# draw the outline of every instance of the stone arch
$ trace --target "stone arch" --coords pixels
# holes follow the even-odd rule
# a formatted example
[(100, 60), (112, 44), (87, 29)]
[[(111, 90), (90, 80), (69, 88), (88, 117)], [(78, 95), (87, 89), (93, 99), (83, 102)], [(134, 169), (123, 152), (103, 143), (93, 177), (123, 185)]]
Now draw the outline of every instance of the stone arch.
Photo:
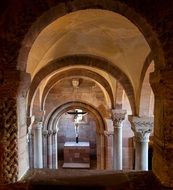
[(98, 121), (99, 126), (101, 126), (101, 128), (97, 131), (103, 133), (106, 128), (105, 123), (100, 112), (94, 107), (90, 105), (83, 102), (73, 101), (72, 102), (68, 102), (62, 105), (61, 105), (53, 110), (49, 115), (47, 119), (44, 124), (44, 126), (48, 129), (55, 129), (56, 125), (55, 121), (57, 121), (61, 115), (71, 109), (80, 108), (92, 114)]
[(153, 60), (153, 55), (151, 51), (146, 58), (141, 72), (140, 79), (139, 94), (138, 92), (139, 97), (137, 97), (137, 107), (138, 113), (140, 108), (139, 107), (140, 105), (141, 93), (143, 82), (148, 68)]
[(59, 73), (58, 73), (51, 78), (45, 87), (43, 92), (42, 95), (41, 105), (41, 109), (44, 110), (44, 108), (45, 100), (49, 92), (54, 85), (61, 80), (68, 77), (83, 77), (90, 78), (90, 80), (92, 80), (96, 82), (103, 87), (106, 91), (109, 97), (111, 104), (111, 108), (114, 108), (114, 96), (110, 85), (108, 81), (103, 77), (97, 73), (94, 72), (90, 70), (81, 68), (82, 69), (77, 68), (79, 69), (74, 68), (76, 69), (71, 69), (67, 71)]
[[(17, 68), (21, 70), (25, 70), (26, 68), (27, 59), (32, 45), (39, 34), (45, 27), (57, 19), (69, 13), (80, 10), (89, 9), (102, 9), (112, 11), (124, 16), (137, 26), (144, 36), (147, 41), (153, 52), (153, 57), (155, 61), (156, 65), (156, 68), (163, 67), (164, 65), (164, 57), (162, 49), (159, 41), (158, 40), (156, 35), (151, 27), (141, 15), (140, 15), (124, 3), (117, 1), (110, 0), (109, 3), (105, 3), (105, 0), (95, 1), (86, 0), (81, 3), (78, 1), (72, 1), (64, 3), (60, 3), (56, 6), (45, 12), (34, 22), (34, 21), (27, 34), (26, 34), (22, 44), (27, 44), (27, 46), (25, 46), (21, 47), (18, 59), (18, 63)], [(49, 8), (51, 7), (46, 7)]]
[[(141, 84), (142, 85), (146, 72), (149, 66), (153, 60), (153, 55), (151, 51), (146, 58), (143, 66), (140, 79), (141, 83)], [(141, 88), (141, 87), (140, 85), (140, 90)]]
[(70, 55), (72, 56), (67, 56), (54, 60), (47, 65), (38, 72), (33, 79), (32, 83), (28, 97), (28, 114), (30, 115), (32, 104), (32, 98), (41, 81), (47, 76), (48, 76), (52, 73), (55, 72), (60, 69), (71, 66), (85, 66), (97, 68), (106, 72), (116, 78), (116, 79), (123, 87), (127, 95), (128, 96), (132, 111), (133, 114), (136, 115), (136, 110), (135, 99), (134, 90), (132, 85), (129, 79), (118, 67), (114, 66), (107, 60), (96, 56), (88, 55)]
[(104, 132), (107, 127), (101, 114), (96, 108), (90, 105), (83, 102), (78, 102), (72, 101), (74, 102), (68, 102), (54, 109), (49, 115), (49, 117), (45, 123), (45, 125), (44, 125), (47, 130), (56, 130), (57, 128), (57, 124), (61, 115), (69, 110), (77, 108), (79, 108), (90, 113), (95, 119), (96, 117), (96, 131), (97, 139), (99, 139), (97, 146), (97, 169), (105, 169), (106, 160), (105, 156), (105, 145), (103, 146), (101, 145), (105, 144), (105, 137)]

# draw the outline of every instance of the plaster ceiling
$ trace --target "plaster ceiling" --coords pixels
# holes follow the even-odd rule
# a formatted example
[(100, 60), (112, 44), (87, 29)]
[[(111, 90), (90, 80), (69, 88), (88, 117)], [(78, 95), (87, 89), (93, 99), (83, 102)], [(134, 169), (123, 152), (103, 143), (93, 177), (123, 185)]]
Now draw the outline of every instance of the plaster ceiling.
[(104, 58), (111, 62), (118, 67), (128, 76), (131, 81), (136, 92), (139, 86), (139, 84), (141, 71), (146, 57), (150, 51), (150, 49), (147, 43), (142, 34), (134, 24), (124, 17), (120, 15), (110, 11), (95, 9), (89, 9), (74, 12), (66, 15), (56, 20), (45, 28), (38, 36), (33, 45), (29, 54), (27, 66), (27, 72), (31, 74), (32, 78), (39, 70), (51, 61), (58, 58), (66, 55), (83, 54), (89, 54), (99, 56)]

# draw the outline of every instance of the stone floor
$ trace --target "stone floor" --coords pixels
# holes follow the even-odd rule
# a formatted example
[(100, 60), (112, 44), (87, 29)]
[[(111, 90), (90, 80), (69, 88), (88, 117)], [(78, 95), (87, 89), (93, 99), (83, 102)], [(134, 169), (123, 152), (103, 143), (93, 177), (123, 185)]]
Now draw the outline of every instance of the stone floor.
[(30, 170), (21, 181), (15, 184), (10, 185), (6, 186), (0, 188), (2, 190), (57, 190), (55, 189), (62, 190), (80, 190), (78, 189), (86, 190), (90, 189), (99, 190), (170, 190), (173, 188), (167, 188), (160, 185), (160, 184), (151, 172), (119, 172), (99, 170), (91, 170), (61, 169), (57, 170), (41, 169), (37, 169), (33, 170)]

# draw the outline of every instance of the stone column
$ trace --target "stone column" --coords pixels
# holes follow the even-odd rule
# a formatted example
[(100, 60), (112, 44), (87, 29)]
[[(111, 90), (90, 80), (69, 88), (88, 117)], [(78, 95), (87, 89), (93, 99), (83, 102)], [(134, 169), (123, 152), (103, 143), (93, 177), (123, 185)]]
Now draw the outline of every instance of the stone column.
[(112, 117), (114, 129), (113, 146), (113, 169), (116, 170), (122, 170), (122, 125), (121, 127), (122, 122), (125, 118), (126, 110), (116, 109), (114, 110), (112, 110)]
[(34, 161), (33, 163), (34, 159), (33, 157), (34, 153), (34, 149), (33, 144), (34, 140), (33, 136), (34, 137), (32, 129), (32, 127), (31, 125), (28, 129), (28, 144), (29, 158), (29, 164), (30, 168), (34, 168)]
[(105, 140), (104, 133), (100, 133), (100, 137), (101, 149), (101, 169), (105, 169)]
[(52, 139), (52, 168), (54, 169), (58, 169), (58, 147), (57, 134), (58, 130), (56, 129), (53, 130)]
[(105, 169), (105, 140), (104, 133), (103, 133), (99, 131), (97, 131), (96, 139), (97, 143), (96, 141), (97, 147), (97, 169)]
[(43, 160), (42, 145), (42, 122), (35, 122), (34, 125), (34, 168), (43, 168)]
[(113, 168), (113, 139), (114, 131), (104, 131), (106, 147), (106, 169), (110, 169), (109, 170)]
[(53, 131), (52, 130), (48, 130), (48, 168), (52, 169), (52, 137)]
[(147, 171), (148, 169), (148, 145), (150, 133), (152, 132), (153, 126), (153, 118), (151, 117), (143, 117), (129, 116), (129, 120), (131, 124), (131, 127), (134, 133), (135, 145), (135, 170), (143, 170)]
[(33, 158), (34, 154), (34, 136), (33, 129), (33, 125), (35, 118), (35, 116), (29, 116), (31, 117), (27, 117), (28, 135), (27, 133), (28, 142), (28, 146), (29, 158), (29, 166), (30, 168), (34, 168), (34, 156)]
[(42, 134), (43, 136), (43, 167), (46, 168), (48, 167), (47, 157), (48, 155), (47, 151), (48, 145), (47, 147), (48, 134), (48, 130), (43, 130)]
[[(173, 65), (173, 64), (169, 64), (169, 68), (161, 69), (163, 70), (158, 70), (150, 74), (150, 83), (153, 90), (155, 96), (154, 117), (154, 132), (153, 147), (154, 151), (153, 152), (152, 170), (155, 175), (165, 186), (169, 186), (173, 187), (173, 119), (172, 121), (173, 115), (173, 68), (170, 67), (170, 65)], [(171, 62), (173, 63), (172, 59)]]

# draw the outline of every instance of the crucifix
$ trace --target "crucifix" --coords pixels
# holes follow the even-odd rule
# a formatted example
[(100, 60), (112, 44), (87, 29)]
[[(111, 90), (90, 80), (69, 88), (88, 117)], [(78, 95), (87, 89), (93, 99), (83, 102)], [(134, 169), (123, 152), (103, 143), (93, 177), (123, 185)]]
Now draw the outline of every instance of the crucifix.
[(74, 122), (75, 128), (76, 142), (77, 144), (79, 141), (79, 123), (82, 119), (82, 116), (86, 114), (88, 112), (82, 112), (82, 109), (81, 111), (77, 111), (80, 109), (77, 109), (73, 112), (66, 112), (69, 114), (73, 114), (74, 116)]

